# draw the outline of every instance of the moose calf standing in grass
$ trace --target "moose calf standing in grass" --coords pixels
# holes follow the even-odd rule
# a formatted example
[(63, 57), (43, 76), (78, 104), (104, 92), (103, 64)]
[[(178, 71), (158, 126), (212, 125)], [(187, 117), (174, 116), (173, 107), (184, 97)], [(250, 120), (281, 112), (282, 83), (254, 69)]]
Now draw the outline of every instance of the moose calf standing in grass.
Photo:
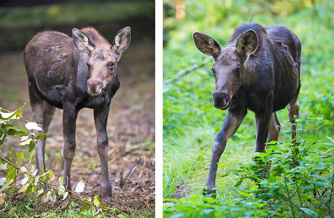
[[(37, 34), (27, 45), (24, 52), (24, 60), (29, 82), (29, 93), (33, 114), (33, 118), (35, 122), (42, 125), (44, 132), (48, 132), (49, 125), (55, 112), (55, 107), (63, 109), (63, 134), (64, 138), (63, 153), (65, 161), (64, 172), (64, 186), (67, 190), (71, 190), (71, 165), (74, 155), (76, 145), (75, 138), (76, 121), (79, 110), (85, 107), (94, 109), (94, 117), (97, 136), (97, 146), (101, 162), (102, 182), (100, 189), (100, 195), (102, 199), (109, 199), (111, 196), (111, 185), (109, 180), (108, 167), (108, 140), (106, 129), (110, 103), (120, 85), (116, 71), (118, 62), (122, 54), (129, 46), (131, 39), (131, 31), (130, 27), (125, 27), (117, 33), (111, 45), (93, 28), (85, 28), (81, 30), (74, 28), (72, 31), (73, 39), (65, 34), (58, 32), (48, 31)], [(45, 163), (44, 159), (45, 145), (46, 138), (37, 142), (36, 149), (37, 167), (40, 173), (42, 167)], [(63, 206), (67, 204), (68, 196), (63, 202)]]
[(300, 67), (301, 43), (297, 36), (289, 29), (280, 25), (274, 25), (270, 27), (264, 27), (255, 23), (250, 23), (239, 26), (235, 31), (228, 45), (224, 48), (219, 45), (214, 39), (200, 32), (195, 32), (193, 36), (196, 47), (203, 53), (214, 57), (215, 63), (212, 69), (215, 79), (216, 87), (213, 93), (214, 107), (224, 110), (228, 108), (228, 111), (220, 131), (215, 137), (212, 144), (212, 152), (210, 168), (208, 178), (205, 185), (204, 194), (216, 193), (215, 182), (218, 162), (226, 146), (227, 141), (237, 130), (246, 114), (248, 109), (255, 112), (257, 136), (255, 152), (265, 152), (265, 143), (278, 140), (280, 125), (275, 112), (288, 106), (288, 113), (289, 119), (292, 125), (292, 138), (295, 139), (296, 135), (296, 129), (294, 116), (299, 117), (299, 105), (297, 101), (300, 88)]

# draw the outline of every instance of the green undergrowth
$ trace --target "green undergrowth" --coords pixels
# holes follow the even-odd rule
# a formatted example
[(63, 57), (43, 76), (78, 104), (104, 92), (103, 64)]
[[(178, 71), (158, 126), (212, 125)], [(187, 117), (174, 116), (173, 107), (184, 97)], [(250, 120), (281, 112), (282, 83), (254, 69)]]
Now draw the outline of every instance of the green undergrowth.
[[(327, 137), (334, 138), (334, 97), (333, 93), (334, 75), (332, 64), (334, 41), (334, 32), (333, 23), (328, 21), (333, 17), (334, 3), (330, 1), (318, 1), (313, 5), (303, 4), (308, 1), (270, 1), (274, 3), (284, 2), (288, 5), (284, 8), (292, 8), (288, 14), (282, 12), (278, 9), (272, 12), (267, 10), (256, 3), (265, 1), (247, 1), (243, 0), (229, 1), (215, 1), (209, 2), (200, 0), (195, 2), (189, 1), (185, 2), (185, 18), (178, 20), (173, 16), (174, 11), (172, 1), (165, 2), (165, 27), (164, 68), (164, 97), (163, 101), (164, 155), (163, 190), (165, 199), (169, 199), (168, 208), (173, 211), (164, 215), (179, 217), (185, 216), (185, 208), (192, 202), (196, 205), (200, 198), (198, 206), (187, 208), (193, 212), (208, 209), (203, 202), (201, 194), (208, 173), (211, 153), (211, 142), (220, 129), (227, 111), (223, 111), (215, 109), (212, 102), (212, 93), (215, 87), (214, 80), (211, 70), (214, 60), (210, 60), (203, 66), (198, 67), (209, 58), (198, 51), (193, 43), (192, 36), (193, 31), (199, 31), (211, 36), (222, 45), (226, 45), (236, 26), (249, 21), (255, 22), (265, 26), (280, 24), (290, 28), (302, 41), (301, 89), (299, 97), (300, 113), (299, 129), (300, 141), (317, 140), (315, 144), (309, 147), (312, 152), (326, 152), (333, 147), (333, 142)], [(239, 186), (235, 187), (239, 177), (233, 174), (235, 167), (240, 165), (243, 161), (252, 161), (252, 156), (255, 148), (256, 136), (255, 117), (253, 112), (249, 111), (235, 135), (228, 140), (226, 149), (219, 162), (217, 181), (217, 208), (235, 206), (237, 197), (242, 196), (239, 192), (246, 192), (250, 188), (254, 186), (254, 182), (246, 180)], [(281, 124), (281, 129), (278, 146), (289, 142), (291, 132), (286, 109), (276, 112)], [(194, 69), (174, 81), (169, 81), (186, 69)], [(170, 199), (180, 199), (176, 203)]]
[[(240, 160), (230, 167), (231, 169), (226, 172), (219, 172), (218, 180), (230, 180), (231, 186), (227, 189), (231, 192), (219, 191), (216, 198), (213, 196), (205, 196), (193, 194), (181, 199), (165, 198), (164, 209), (164, 215), (172, 217), (324, 217), (328, 218), (333, 217), (334, 213), (334, 148), (329, 148), (319, 144), (319, 139), (312, 138), (307, 137), (300, 137), (296, 146), (292, 146), (291, 139), (283, 143), (272, 142), (268, 147), (265, 153), (256, 153), (251, 157), (258, 160)], [(271, 170), (264, 171), (270, 163)], [(300, 129), (299, 132), (306, 132), (309, 130)], [(315, 122), (322, 125), (320, 121)], [(258, 196), (254, 199), (255, 194)]]

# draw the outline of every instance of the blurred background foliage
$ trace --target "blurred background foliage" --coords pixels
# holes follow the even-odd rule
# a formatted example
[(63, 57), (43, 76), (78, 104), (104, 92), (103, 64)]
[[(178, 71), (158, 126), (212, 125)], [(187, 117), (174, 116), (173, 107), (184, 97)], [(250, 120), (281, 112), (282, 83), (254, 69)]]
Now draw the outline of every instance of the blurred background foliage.
[(18, 86), (27, 88), (25, 70), (23, 63), (23, 50), (27, 43), (39, 32), (50, 30), (62, 32), (72, 37), (72, 28), (82, 28), (90, 26), (95, 28), (98, 32), (110, 42), (114, 39), (115, 34), (121, 29), (126, 26), (131, 26), (131, 46), (123, 55), (121, 63), (125, 60), (127, 64), (120, 64), (118, 70), (120, 78), (129, 77), (144, 79), (150, 79), (154, 78), (155, 69), (154, 65), (155, 57), (154, 43), (155, 39), (155, 4), (153, 0), (130, 0), (126, 1), (116, 0), (34, 0), (27, 1), (21, 0), (5, 0), (0, 2), (0, 74), (1, 78), (0, 85), (0, 105), (5, 106), (9, 109), (14, 109), (21, 106), (23, 102), (28, 102), (26, 96), (18, 94)]
[[(304, 129), (311, 128), (308, 137), (316, 137), (320, 142), (313, 150), (326, 150), (333, 147), (333, 143), (326, 136), (333, 137), (334, 127), (334, 72), (333, 68), (334, 44), (334, 1), (328, 0), (216, 0), (209, 1), (202, 0), (166, 0), (164, 4), (164, 66), (163, 70), (164, 84), (163, 114), (164, 142), (164, 197), (181, 197), (190, 193), (201, 193), (208, 171), (211, 152), (211, 143), (214, 136), (221, 128), (226, 112), (215, 109), (213, 105), (212, 96), (215, 86), (214, 79), (211, 69), (214, 62), (212, 58), (206, 56), (199, 52), (193, 43), (192, 35), (193, 31), (199, 31), (211, 36), (223, 46), (227, 44), (236, 27), (247, 22), (255, 22), (265, 26), (280, 24), (289, 28), (298, 36), (302, 43), (301, 88), (299, 98), (301, 118), (299, 128)], [(249, 110), (247, 116), (234, 136), (230, 138), (220, 161), (218, 174), (222, 175), (228, 173), (238, 161), (250, 159), (255, 148), (256, 134), (254, 113)], [(231, 199), (238, 195), (233, 185), (235, 182), (232, 177), (222, 177), (218, 176), (217, 183), (220, 201)], [(290, 126), (287, 115), (287, 110), (283, 109), (277, 113), (281, 124), (280, 141), (288, 140), (290, 136)], [(321, 129), (310, 127), (312, 118), (323, 120)], [(180, 74), (184, 75), (173, 81), (176, 76)]]
[(64, 32), (71, 36), (71, 30), (73, 27), (80, 28), (91, 26), (95, 27), (103, 36), (111, 41), (117, 31), (126, 25), (131, 26), (132, 30), (133, 41), (149, 38), (154, 39), (154, 1), (150, 0), (130, 1), (76, 1), (61, 0), (49, 1), (34, 0), (27, 4), (27, 1), (8, 1), (2, 4), (0, 8), (0, 52), (22, 49), (38, 31), (53, 30)]

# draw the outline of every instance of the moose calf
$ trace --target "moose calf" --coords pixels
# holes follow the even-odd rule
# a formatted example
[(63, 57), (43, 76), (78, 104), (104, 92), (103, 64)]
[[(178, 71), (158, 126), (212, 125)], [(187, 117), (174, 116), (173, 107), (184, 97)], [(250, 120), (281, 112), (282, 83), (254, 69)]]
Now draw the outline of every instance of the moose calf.
[[(100, 195), (102, 199), (109, 199), (111, 196), (111, 185), (109, 180), (108, 167), (108, 140), (106, 129), (110, 103), (120, 85), (117, 73), (117, 66), (122, 54), (129, 46), (131, 39), (131, 31), (130, 27), (126, 27), (117, 32), (116, 36), (111, 44), (104, 38), (93, 28), (89, 27), (81, 30), (74, 28), (72, 31), (73, 39), (63, 33), (52, 31), (48, 31), (37, 34), (26, 46), (24, 52), (24, 60), (29, 82), (29, 93), (31, 105), (33, 113), (33, 120), (42, 126), (44, 132), (48, 132), (49, 126), (56, 108), (63, 109), (63, 134), (64, 138), (63, 153), (65, 161), (64, 170), (64, 186), (67, 190), (71, 190), (71, 165), (74, 155), (76, 144), (75, 139), (76, 121), (79, 110), (86, 107), (94, 110), (94, 117), (97, 136), (97, 145), (101, 163), (102, 179), (102, 183), (100, 187)], [(45, 163), (44, 159), (45, 145), (46, 138), (38, 140), (36, 147), (37, 168), (41, 173), (41, 168)], [(63, 202), (63, 206), (67, 204), (68, 196)], [(40, 130), (37, 134), (41, 134)]]
[(299, 117), (299, 105), (297, 101), (300, 88), (300, 69), (301, 43), (297, 36), (289, 29), (280, 25), (274, 25), (267, 28), (255, 23), (247, 23), (236, 28), (234, 33), (231, 38), (229, 44), (223, 48), (211, 37), (199, 32), (193, 34), (194, 43), (201, 52), (207, 55), (212, 56), (215, 61), (212, 70), (215, 77), (216, 86), (213, 95), (214, 106), (219, 109), (223, 110), (228, 109), (222, 128), (215, 137), (212, 144), (212, 152), (210, 168), (208, 178), (205, 185), (204, 194), (216, 193), (215, 182), (218, 162), (226, 146), (227, 141), (236, 131), (245, 117), (248, 109), (255, 112), (257, 136), (255, 152), (265, 152), (265, 143), (278, 140), (280, 125), (276, 115), (276, 111), (287, 107), (292, 130), (292, 138), (295, 139), (296, 135), (295, 116)]

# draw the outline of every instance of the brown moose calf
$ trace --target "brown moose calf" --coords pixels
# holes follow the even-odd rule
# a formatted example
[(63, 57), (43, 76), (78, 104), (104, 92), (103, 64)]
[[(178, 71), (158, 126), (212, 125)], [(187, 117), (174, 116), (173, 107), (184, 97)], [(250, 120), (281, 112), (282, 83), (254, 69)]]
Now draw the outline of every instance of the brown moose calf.
[(234, 33), (231, 38), (229, 44), (223, 48), (211, 37), (199, 32), (195, 32), (193, 36), (196, 47), (204, 54), (212, 56), (215, 61), (212, 70), (215, 77), (216, 88), (213, 93), (214, 107), (224, 110), (228, 108), (228, 111), (220, 131), (215, 137), (212, 144), (212, 152), (210, 168), (208, 178), (205, 185), (204, 194), (216, 193), (215, 183), (216, 179), (217, 165), (222, 154), (226, 146), (227, 141), (236, 131), (245, 117), (248, 109), (255, 112), (257, 135), (255, 152), (265, 152), (265, 143), (278, 140), (280, 125), (275, 112), (287, 106), (289, 119), (291, 123), (292, 133), (292, 138), (295, 139), (296, 135), (296, 129), (294, 117), (299, 117), (299, 105), (297, 101), (300, 88), (300, 69), (301, 43), (297, 36), (289, 29), (280, 25), (274, 25), (267, 28), (255, 23), (247, 23), (236, 28)]
[[(63, 110), (63, 134), (64, 138), (63, 153), (65, 161), (64, 172), (64, 186), (67, 190), (71, 190), (71, 165), (74, 155), (76, 145), (75, 138), (76, 121), (79, 110), (85, 107), (94, 109), (94, 117), (97, 136), (97, 145), (101, 163), (102, 179), (102, 183), (100, 187), (100, 198), (107, 199), (111, 197), (111, 187), (109, 179), (107, 158), (108, 152), (108, 140), (106, 129), (110, 103), (120, 85), (116, 71), (118, 62), (122, 54), (129, 46), (131, 39), (131, 31), (130, 27), (125, 27), (118, 32), (111, 44), (104, 38), (93, 28), (85, 28), (81, 30), (74, 28), (72, 31), (73, 39), (63, 33), (52, 31), (48, 31), (37, 34), (27, 45), (24, 51), (24, 60), (29, 82), (29, 93), (33, 116), (34, 121), (42, 126), (45, 132), (47, 132), (56, 107)], [(38, 140), (36, 147), (37, 168), (41, 173), (41, 168), (45, 164), (44, 160), (45, 144), (46, 138)], [(68, 197), (62, 202), (64, 207), (67, 203)], [(37, 134), (41, 134), (40, 130)]]

